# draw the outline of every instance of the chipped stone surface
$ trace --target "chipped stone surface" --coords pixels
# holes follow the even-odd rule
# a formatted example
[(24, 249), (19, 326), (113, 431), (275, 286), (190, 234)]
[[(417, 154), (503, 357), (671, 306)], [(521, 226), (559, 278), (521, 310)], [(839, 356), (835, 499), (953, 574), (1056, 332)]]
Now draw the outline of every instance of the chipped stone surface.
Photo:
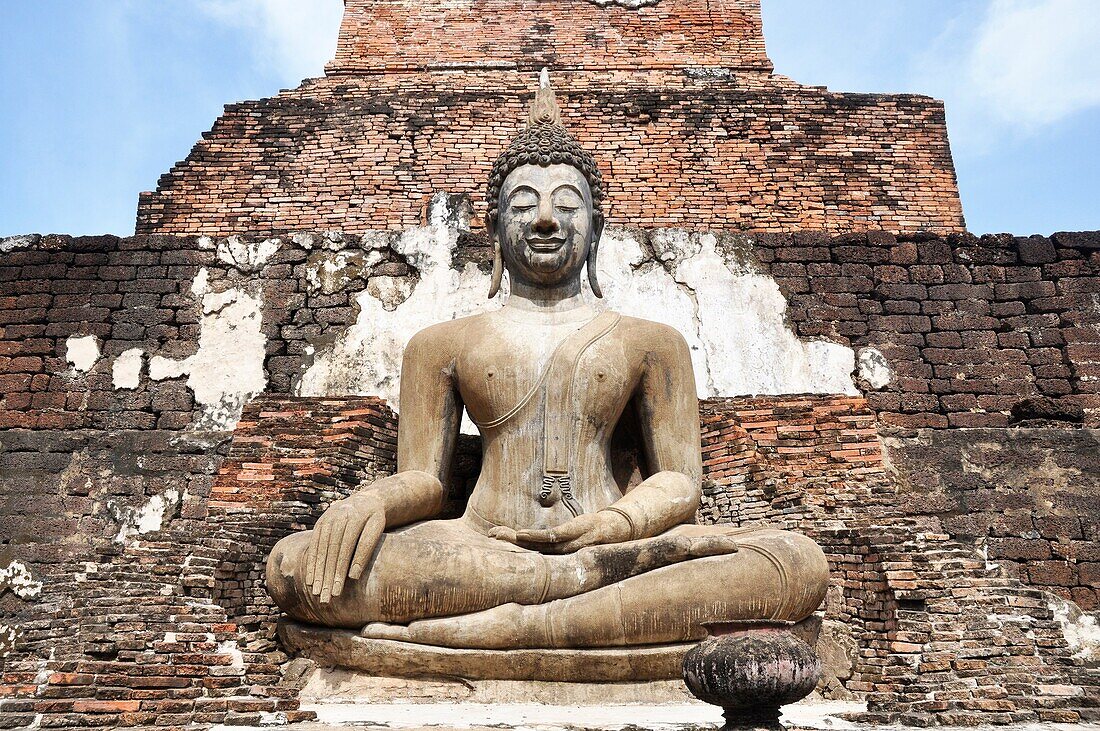
[(76, 373), (85, 373), (91, 370), (99, 359), (100, 355), (100, 347), (98, 339), (93, 335), (81, 336), (69, 336), (66, 342), (66, 359)]
[(141, 374), (143, 367), (143, 350), (139, 348), (133, 348), (125, 351), (116, 358), (112, 366), (112, 381), (115, 388), (133, 390), (139, 387)]

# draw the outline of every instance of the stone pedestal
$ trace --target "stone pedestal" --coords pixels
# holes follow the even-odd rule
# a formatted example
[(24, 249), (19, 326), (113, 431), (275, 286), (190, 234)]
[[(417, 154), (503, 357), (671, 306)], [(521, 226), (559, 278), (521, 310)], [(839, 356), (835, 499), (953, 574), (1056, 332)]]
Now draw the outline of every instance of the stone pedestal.
[(701, 700), (723, 707), (726, 722), (723, 731), (738, 729), (766, 729), (774, 731), (784, 728), (779, 720), (782, 706), (802, 699), (813, 691), (821, 676), (821, 665), (812, 648), (792, 632), (793, 624), (773, 622), (741, 622), (706, 625), (711, 637), (686, 654), (683, 664), (684, 680), (690, 691)]
[(373, 676), (402, 677), (450, 676), (474, 680), (524, 680), (580, 682), (621, 682), (669, 680), (679, 678), (684, 657), (695, 643), (630, 647), (575, 649), (468, 650), (364, 638), (351, 631), (309, 626), (284, 619), (279, 626), (278, 632), (284, 648), (293, 655), (310, 659), (320, 666), (345, 668)]

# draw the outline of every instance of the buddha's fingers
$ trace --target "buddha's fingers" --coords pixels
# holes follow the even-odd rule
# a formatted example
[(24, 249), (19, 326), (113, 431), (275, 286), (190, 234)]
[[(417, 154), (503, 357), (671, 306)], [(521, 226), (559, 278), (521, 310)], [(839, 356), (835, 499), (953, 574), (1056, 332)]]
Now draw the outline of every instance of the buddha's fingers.
[(329, 530), (327, 522), (323, 520), (323, 515), (322, 519), (314, 530), (315, 548), (313, 554), (313, 561), (310, 562), (312, 579), (310, 584), (313, 595), (320, 595), (322, 587), (324, 572), (324, 564), (327, 552), (327, 543)]
[(318, 536), (318, 530), (315, 530), (310, 533), (310, 538), (302, 558), (305, 569), (305, 586), (311, 590), (314, 579), (314, 561), (317, 550)]
[[(523, 543), (546, 544), (563, 544), (567, 545), (572, 541), (585, 538), (588, 533), (595, 533), (600, 526), (601, 520), (595, 512), (578, 516), (552, 528), (539, 530), (521, 530), (516, 532), (517, 542)], [(592, 544), (602, 542), (593, 536)], [(562, 545), (561, 550), (568, 553)]]
[(540, 530), (523, 530), (515, 531), (514, 535), (517, 543), (550, 544), (556, 543), (560, 540), (554, 529), (542, 529)]
[(353, 580), (360, 579), (367, 565), (370, 561), (385, 527), (385, 516), (378, 514), (372, 514), (358, 537), (357, 546), (351, 561), (351, 566), (347, 576)]
[(489, 537), (494, 539), (499, 540), (513, 544), (516, 544), (518, 540), (518, 534), (514, 529), (504, 526), (497, 526), (489, 530)]
[(332, 590), (331, 595), (335, 597), (340, 596), (343, 590), (346, 579), (348, 575), (349, 567), (355, 547), (361, 533), (356, 524), (350, 521), (346, 525), (339, 547), (338, 555), (332, 580)]
[(321, 589), (320, 603), (327, 603), (331, 600), (332, 590), (334, 586), (336, 569), (339, 557), (341, 545), (348, 530), (350, 521), (346, 517), (342, 516), (328, 535), (328, 543), (324, 568), (324, 577)]

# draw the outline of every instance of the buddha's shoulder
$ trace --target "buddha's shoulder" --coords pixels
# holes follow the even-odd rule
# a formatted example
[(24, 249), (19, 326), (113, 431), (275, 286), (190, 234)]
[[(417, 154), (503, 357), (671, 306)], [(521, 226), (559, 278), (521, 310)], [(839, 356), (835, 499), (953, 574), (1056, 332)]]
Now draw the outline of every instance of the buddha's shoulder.
[(485, 318), (485, 313), (473, 315), (440, 322), (424, 328), (414, 334), (409, 343), (424, 346), (442, 346), (467, 336), (471, 328), (476, 328), (483, 325)]
[(674, 327), (660, 322), (625, 315), (621, 315), (617, 328), (624, 338), (648, 350), (659, 349), (667, 347), (678, 348), (681, 344), (686, 346), (686, 341), (680, 331)]

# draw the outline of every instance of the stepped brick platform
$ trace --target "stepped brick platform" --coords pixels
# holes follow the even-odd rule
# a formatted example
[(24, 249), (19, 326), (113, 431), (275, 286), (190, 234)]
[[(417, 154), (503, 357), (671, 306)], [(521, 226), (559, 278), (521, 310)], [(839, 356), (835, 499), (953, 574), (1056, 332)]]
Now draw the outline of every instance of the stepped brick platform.
[(813, 229), (834, 232), (866, 230), (959, 232), (964, 226), (942, 103), (920, 95), (845, 94), (801, 85), (774, 73), (764, 48), (759, 0), (659, 0), (655, 2), (568, 0), (534, 3), (492, 1), (472, 11), (445, 0), (409, 4), (379, 0), (348, 1), (336, 55), (325, 76), (269, 99), (231, 105), (192, 151), (139, 200), (137, 232), (221, 235), (331, 228), (353, 233), (374, 229), (397, 230), (419, 224), (426, 201), (437, 193), (469, 196), (481, 213), (484, 183), (494, 159), (521, 124), (541, 66), (550, 68), (568, 128), (594, 153), (605, 174), (608, 213), (611, 224), (786, 231)]
[[(760, 292), (785, 315), (774, 335), (800, 354), (819, 344), (857, 359), (856, 396), (798, 395), (804, 386), (710, 391), (779, 395), (710, 399), (703, 402), (704, 497), (698, 520), (744, 524), (767, 521), (809, 534), (825, 549), (833, 572), (817, 643), (829, 670), (820, 689), (829, 698), (866, 699), (864, 721), (967, 725), (1100, 721), (1100, 650), (1088, 635), (1100, 603), (1100, 310), (1100, 233), (976, 237), (966, 234), (941, 102), (915, 94), (852, 94), (805, 86), (774, 72), (765, 50), (759, 0), (487, 0), (475, 10), (452, 1), (347, 0), (338, 49), (324, 76), (267, 99), (231, 104), (189, 154), (140, 197), (135, 237), (23, 236), (0, 242), (0, 728), (272, 724), (310, 719), (300, 700), (304, 659), (292, 663), (276, 637), (277, 614), (263, 587), (263, 559), (279, 538), (312, 525), (328, 504), (395, 468), (396, 416), (377, 395), (396, 374), (399, 342), (354, 349), (353, 333), (423, 321), (423, 287), (443, 268), (463, 292), (487, 277), (488, 248), (480, 217), (489, 166), (521, 124), (541, 67), (550, 69), (567, 125), (596, 156), (605, 175), (611, 237), (638, 246), (638, 281), (654, 273), (670, 302), (686, 295), (667, 256), (669, 240), (713, 243), (708, 265), (761, 321)], [(477, 438), (460, 438), (446, 515), (458, 515), (480, 466)], [(355, 388), (354, 372), (306, 389), (303, 383), (346, 345), (341, 367), (376, 369), (380, 388)], [(728, 319), (705, 325), (695, 298), (695, 333), (720, 343)], [(826, 387), (810, 378), (809, 389), (855, 391), (844, 372)]]

